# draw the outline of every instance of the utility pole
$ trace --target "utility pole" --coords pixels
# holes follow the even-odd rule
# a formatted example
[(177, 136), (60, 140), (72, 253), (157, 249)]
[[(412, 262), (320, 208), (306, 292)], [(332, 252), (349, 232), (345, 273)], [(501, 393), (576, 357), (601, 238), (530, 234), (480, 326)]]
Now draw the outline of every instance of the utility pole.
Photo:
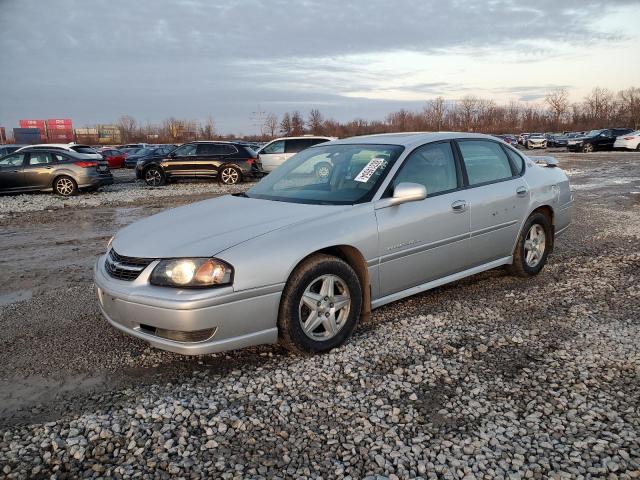
[(266, 111), (262, 110), (260, 105), (258, 103), (257, 110), (252, 112), (251, 120), (253, 125), (260, 133), (261, 137), (265, 136), (264, 130), (264, 126), (266, 115)]

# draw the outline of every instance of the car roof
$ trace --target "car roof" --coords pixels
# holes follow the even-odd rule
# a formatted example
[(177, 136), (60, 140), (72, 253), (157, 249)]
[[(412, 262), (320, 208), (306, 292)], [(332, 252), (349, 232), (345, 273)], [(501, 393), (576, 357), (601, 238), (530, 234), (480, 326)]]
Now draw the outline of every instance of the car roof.
[(366, 135), (347, 138), (333, 141), (332, 144), (369, 144), (398, 145), (406, 147), (418, 146), (427, 143), (444, 140), (459, 139), (469, 138), (470, 139), (486, 139), (494, 141), (496, 140), (495, 136), (475, 133), (453, 132), (403, 132), (401, 133), (393, 133)]
[[(318, 135), (302, 135), (304, 136), (299, 136), (279, 137), (274, 139), (267, 143), (270, 143), (281, 140), (290, 140), (311, 139), (325, 139), (330, 141), (333, 140), (337, 139), (337, 137), (333, 137)], [(256, 143), (258, 142), (253, 142)]]

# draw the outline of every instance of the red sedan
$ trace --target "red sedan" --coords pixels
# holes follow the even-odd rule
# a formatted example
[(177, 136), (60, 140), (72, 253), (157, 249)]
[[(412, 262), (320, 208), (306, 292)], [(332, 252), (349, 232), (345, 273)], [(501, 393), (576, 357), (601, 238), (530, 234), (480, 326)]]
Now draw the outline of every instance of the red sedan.
[(109, 168), (123, 168), (126, 157), (125, 153), (119, 150), (111, 148), (106, 148), (99, 151), (107, 161)]

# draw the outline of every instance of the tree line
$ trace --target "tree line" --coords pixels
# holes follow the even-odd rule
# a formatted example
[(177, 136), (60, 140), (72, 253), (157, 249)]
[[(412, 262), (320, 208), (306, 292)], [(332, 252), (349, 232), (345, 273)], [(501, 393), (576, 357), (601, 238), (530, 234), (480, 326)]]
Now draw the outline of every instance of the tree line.
[[(640, 129), (640, 88), (632, 87), (616, 92), (597, 86), (579, 102), (570, 102), (568, 90), (563, 88), (551, 90), (545, 95), (543, 103), (535, 104), (513, 101), (506, 104), (498, 104), (495, 100), (469, 95), (457, 100), (447, 100), (441, 96), (427, 101), (420, 111), (402, 109), (389, 113), (384, 120), (371, 120), (359, 118), (344, 122), (325, 117), (318, 108), (311, 109), (305, 116), (299, 111), (287, 112), (280, 116), (270, 112), (265, 118), (259, 135), (245, 136), (246, 140), (266, 140), (279, 136), (292, 136), (310, 134), (340, 137), (402, 131), (460, 131), (496, 134), (528, 132), (549, 132), (580, 131), (610, 127), (625, 127)], [(159, 142), (171, 143), (214, 138), (222, 139), (239, 138), (231, 134), (224, 135), (217, 132), (214, 120), (210, 117), (203, 123), (191, 120), (168, 119), (157, 125), (139, 125), (132, 117), (126, 116), (118, 121), (124, 142), (143, 141), (155, 139)]]

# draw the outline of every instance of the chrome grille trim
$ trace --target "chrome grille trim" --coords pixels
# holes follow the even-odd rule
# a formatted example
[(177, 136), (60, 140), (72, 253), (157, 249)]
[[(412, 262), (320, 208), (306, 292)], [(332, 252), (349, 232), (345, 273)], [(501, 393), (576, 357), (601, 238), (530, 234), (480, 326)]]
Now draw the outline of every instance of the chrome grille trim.
[(154, 259), (144, 258), (127, 257), (117, 254), (114, 249), (111, 249), (106, 256), (105, 264), (105, 268), (108, 274), (112, 277), (120, 280), (131, 281), (135, 280), (146, 267), (154, 261)]

